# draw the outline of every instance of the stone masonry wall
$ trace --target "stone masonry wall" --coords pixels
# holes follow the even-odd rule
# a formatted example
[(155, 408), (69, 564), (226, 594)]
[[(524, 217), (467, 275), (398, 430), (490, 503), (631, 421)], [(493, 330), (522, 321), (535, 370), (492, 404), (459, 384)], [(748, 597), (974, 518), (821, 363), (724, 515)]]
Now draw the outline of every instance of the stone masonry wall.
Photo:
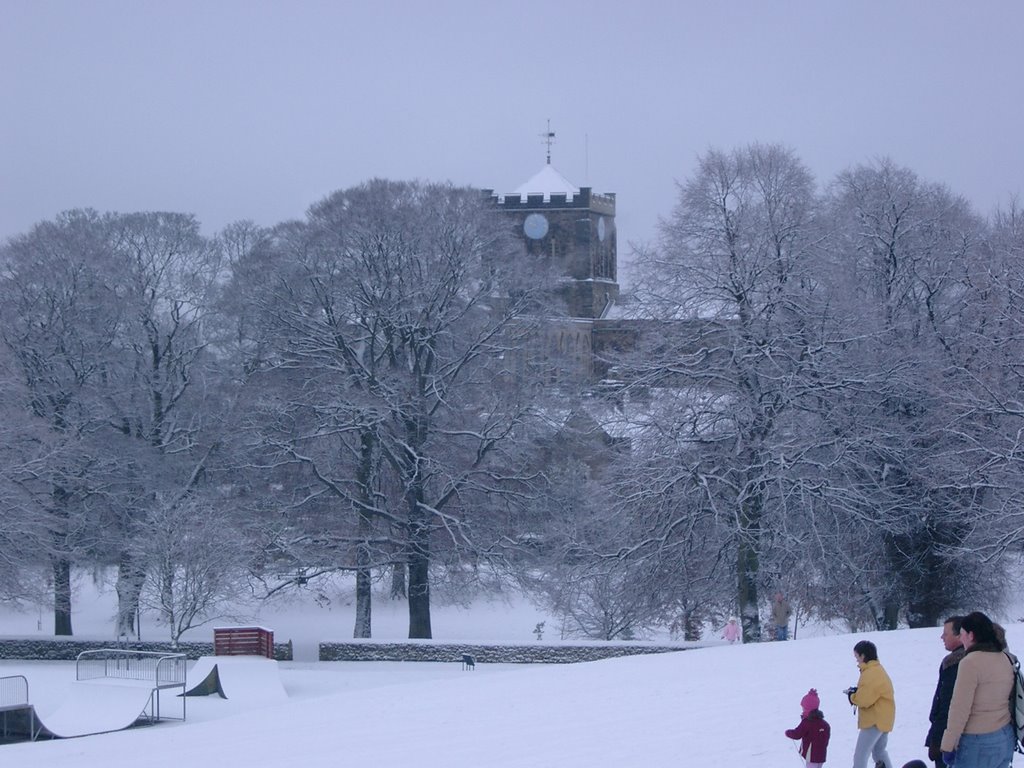
[(574, 663), (641, 654), (662, 653), (686, 650), (686, 645), (616, 644), (547, 645), (543, 644), (517, 645), (487, 645), (454, 643), (410, 642), (346, 641), (319, 643), (319, 657), (320, 661), (398, 661), (459, 662), (463, 654), (471, 655), (477, 663)]
[[(467, 643), (442, 643), (431, 641), (384, 642), (350, 640), (339, 642), (324, 642), (319, 644), (319, 660), (324, 661), (349, 661), (460, 662), (463, 654), (472, 655), (477, 663), (576, 663), (632, 655), (683, 651), (695, 646), (691, 644), (659, 645), (648, 643), (628, 643), (488, 645)], [(68, 639), (34, 639), (0, 638), (0, 660), (74, 660), (81, 651), (114, 648), (153, 652), (184, 652), (190, 660), (213, 654), (213, 644), (208, 642), (181, 642), (176, 649), (165, 642), (132, 642), (121, 646), (114, 642)], [(274, 645), (275, 658), (280, 662), (293, 660), (291, 641)]]
[[(209, 642), (180, 642), (176, 648), (165, 642), (130, 642), (126, 644), (119, 644), (113, 641), (94, 641), (69, 639), (0, 639), (0, 659), (21, 660), (74, 660), (81, 651), (114, 648), (152, 652), (166, 652), (185, 653), (189, 659), (195, 659), (205, 655), (213, 655), (213, 644)], [(274, 643), (274, 658), (281, 661), (292, 661), (292, 646), (290, 641), (286, 643)]]

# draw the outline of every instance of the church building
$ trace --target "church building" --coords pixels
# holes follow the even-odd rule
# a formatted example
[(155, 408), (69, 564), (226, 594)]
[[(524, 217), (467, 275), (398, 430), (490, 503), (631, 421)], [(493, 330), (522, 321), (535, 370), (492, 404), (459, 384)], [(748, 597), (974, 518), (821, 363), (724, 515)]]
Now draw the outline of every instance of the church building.
[(523, 240), (529, 254), (547, 259), (566, 278), (559, 288), (569, 317), (551, 323), (549, 340), (550, 352), (562, 360), (570, 361), (585, 378), (595, 382), (601, 380), (607, 372), (606, 356), (601, 353), (630, 343), (631, 326), (617, 318), (616, 306), (619, 299), (617, 276), (616, 193), (595, 193), (591, 187), (576, 187), (551, 165), (550, 156), (541, 170), (511, 193), (497, 194), (491, 188), (483, 191), (496, 209), (511, 218), (516, 232)]

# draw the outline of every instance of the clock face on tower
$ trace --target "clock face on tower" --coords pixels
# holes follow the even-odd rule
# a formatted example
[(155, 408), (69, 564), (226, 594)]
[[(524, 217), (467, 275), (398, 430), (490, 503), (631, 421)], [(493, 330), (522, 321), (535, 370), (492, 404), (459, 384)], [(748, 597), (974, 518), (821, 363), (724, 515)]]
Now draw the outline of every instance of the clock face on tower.
[(543, 238), (547, 235), (549, 228), (549, 224), (547, 219), (543, 214), (537, 213), (531, 213), (526, 218), (523, 225), (524, 234), (531, 239), (538, 240)]
[(599, 217), (597, 225), (597, 233), (599, 241), (604, 241), (607, 235), (606, 228), (605, 218), (603, 217)]

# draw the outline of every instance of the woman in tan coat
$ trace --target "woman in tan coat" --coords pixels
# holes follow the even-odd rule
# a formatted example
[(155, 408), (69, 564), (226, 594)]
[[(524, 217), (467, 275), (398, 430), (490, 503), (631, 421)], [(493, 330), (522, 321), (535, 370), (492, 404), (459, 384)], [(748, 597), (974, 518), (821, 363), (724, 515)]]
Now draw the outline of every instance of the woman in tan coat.
[(984, 613), (974, 612), (962, 618), (960, 638), (966, 652), (959, 665), (949, 709), (948, 722), (941, 741), (944, 762), (956, 768), (1008, 768), (1013, 757), (1014, 735), (1010, 722), (1009, 699), (1014, 683), (1014, 670), (998, 638), (993, 622)]

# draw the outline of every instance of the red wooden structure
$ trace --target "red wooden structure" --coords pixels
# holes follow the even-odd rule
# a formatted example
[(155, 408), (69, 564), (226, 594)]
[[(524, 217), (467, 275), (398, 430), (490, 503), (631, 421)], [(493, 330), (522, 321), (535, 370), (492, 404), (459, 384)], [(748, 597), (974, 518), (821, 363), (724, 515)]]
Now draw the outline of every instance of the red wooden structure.
[(256, 655), (274, 659), (274, 648), (273, 631), (262, 627), (227, 627), (214, 629), (214, 655)]

